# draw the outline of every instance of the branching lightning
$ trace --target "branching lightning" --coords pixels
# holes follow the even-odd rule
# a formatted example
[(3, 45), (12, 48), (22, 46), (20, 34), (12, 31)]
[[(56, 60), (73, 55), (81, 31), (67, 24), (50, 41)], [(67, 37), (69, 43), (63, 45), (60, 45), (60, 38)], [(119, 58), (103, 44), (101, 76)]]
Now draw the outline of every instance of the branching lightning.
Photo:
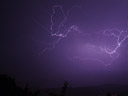
[(111, 65), (112, 63), (115, 59), (113, 58), (107, 63), (106, 63), (102, 60), (98, 58), (94, 58), (82, 57), (74, 57), (70, 59), (73, 59), (71, 60), (77, 59), (75, 60), (86, 61), (94, 61), (99, 62), (99, 63), (104, 65), (107, 66)]
[[(128, 31), (125, 31), (121, 30), (121, 31), (117, 29), (112, 29), (110, 30), (106, 30), (102, 33), (107, 36), (112, 36), (116, 38), (116, 44), (117, 42), (116, 46), (117, 45), (113, 50), (111, 49), (101, 48), (101, 50), (102, 50), (108, 54), (112, 55), (118, 52), (116, 51), (121, 47), (123, 43), (128, 37)], [(112, 31), (116, 31), (119, 33), (117, 34), (116, 34)], [(111, 33), (106, 33), (109, 32)], [(119, 55), (119, 54), (118, 53), (118, 55)]]
[[(113, 61), (119, 57), (118, 49), (123, 46), (123, 44), (128, 38), (128, 31), (120, 30), (119, 30), (115, 28), (109, 30), (105, 30), (103, 33), (104, 36), (108, 36), (112, 38), (114, 37), (116, 40), (116, 45), (114, 49), (107, 48), (101, 47), (99, 47), (100, 51), (99, 52), (100, 55), (102, 51), (103, 54), (103, 52), (110, 56), (111, 57), (111, 61), (110, 59), (109, 63), (105, 63), (103, 60), (96, 58), (89, 58), (85, 57), (87, 58), (81, 57), (77, 57), (77, 56), (72, 58), (72, 59), (87, 60), (96, 61), (100, 63), (105, 65), (106, 66), (111, 65)], [(113, 33), (116, 32), (118, 33)], [(114, 55), (115, 54), (117, 55)]]
[[(74, 6), (68, 10), (66, 11), (68, 12), (64, 12), (63, 7), (59, 5), (57, 5), (52, 7), (52, 13), (50, 17), (50, 23), (51, 23), (50, 27), (50, 31), (51, 37), (56, 37), (57, 39), (51, 43), (47, 43), (52, 46), (49, 48), (45, 48), (41, 53), (41, 54), (49, 50), (51, 50), (55, 48), (58, 43), (59, 43), (62, 38), (66, 38), (67, 37), (69, 33), (74, 32), (78, 32), (80, 31), (78, 27), (79, 26), (74, 25), (68, 26), (67, 27), (66, 22), (68, 22), (68, 17), (72, 9), (80, 6)], [(109, 56), (112, 59), (108, 62), (110, 63), (106, 63), (102, 60), (97, 57), (96, 58), (92, 58), (84, 57), (76, 56), (72, 57), (73, 61), (74, 59), (85, 60), (96, 61), (100, 63), (105, 65), (106, 66), (111, 65), (113, 61), (119, 57), (119, 55), (118, 50), (122, 47), (124, 42), (128, 39), (128, 31), (121, 30), (114, 28), (112, 29), (103, 31), (103, 36), (107, 36), (115, 39), (116, 41), (115, 45), (116, 45), (113, 49), (111, 48), (100, 46), (101, 47), (89, 44), (91, 45), (91, 48), (96, 48), (101, 51), (97, 52), (98, 54), (102, 54), (103, 53)], [(55, 28), (56, 24), (56, 22), (54, 22), (55, 16), (56, 13), (57, 15), (56, 9), (59, 9), (61, 12), (63, 19), (58, 25), (57, 28)], [(56, 30), (53, 29), (58, 29)]]
[[(49, 48), (45, 48), (41, 53), (41, 54), (49, 50), (51, 50), (55, 48), (56, 44), (58, 44), (61, 39), (67, 37), (70, 32), (79, 32), (79, 28), (75, 25), (70, 25), (72, 26), (67, 27), (65, 23), (67, 22), (68, 16), (69, 15), (71, 10), (73, 10), (73, 8), (77, 8), (78, 7), (79, 8), (81, 6), (74, 6), (68, 10), (67, 10), (66, 14), (64, 11), (62, 6), (58, 5), (54, 6), (53, 5), (52, 10), (51, 18), (50, 21), (51, 19), (50, 31), (52, 37), (57, 37), (57, 39), (53, 42), (48, 44), (52, 45), (53, 46)], [(54, 17), (55, 13), (56, 15), (56, 10), (54, 9), (58, 8), (61, 12), (64, 19), (61, 21), (60, 22), (58, 26), (57, 30), (55, 33), (53, 29), (55, 24), (54, 23), (53, 21)]]
[[(103, 34), (107, 36), (112, 36), (116, 38), (116, 45), (114, 49), (102, 48), (100, 49), (102, 50), (106, 53), (109, 54), (113, 59), (114, 57), (114, 59), (119, 57), (118, 49), (123, 45), (124, 42), (124, 40), (125, 42), (128, 37), (128, 31), (126, 30), (127, 31), (115, 29), (110, 29), (112, 30), (105, 30)], [(114, 55), (116, 52), (117, 55), (113, 57), (113, 53)], [(112, 31), (117, 31), (118, 33), (117, 34)], [(111, 32), (109, 33), (106, 32)], [(110, 64), (111, 64), (111, 63), (110, 62)]]
[[(50, 26), (51, 36), (63, 37), (61, 38), (67, 37), (68, 34), (73, 31), (79, 31), (78, 27), (75, 25), (73, 25), (68, 28), (67, 29), (65, 23), (67, 22), (68, 16), (70, 12), (74, 7), (78, 7), (79, 6), (74, 6), (67, 11), (65, 15), (65, 13), (62, 6), (58, 5), (54, 6), (53, 6), (52, 10), (53, 12), (51, 16), (51, 28)], [(53, 17), (55, 14), (56, 13), (55, 8), (59, 8), (61, 11), (64, 19), (61, 21), (57, 29), (57, 32), (54, 33), (53, 30), (54, 24), (53, 20), (54, 18)], [(59, 30), (63, 29), (61, 28), (64, 28), (63, 32)]]

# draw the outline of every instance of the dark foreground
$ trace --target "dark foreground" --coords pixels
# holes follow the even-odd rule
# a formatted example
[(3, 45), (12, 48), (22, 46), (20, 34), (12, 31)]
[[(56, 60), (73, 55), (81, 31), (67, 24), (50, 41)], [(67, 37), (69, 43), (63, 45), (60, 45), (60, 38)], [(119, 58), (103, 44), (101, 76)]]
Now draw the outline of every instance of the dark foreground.
[(15, 79), (12, 78), (6, 75), (0, 75), (0, 96), (128, 96), (128, 86), (126, 85), (116, 85), (110, 84), (112, 85), (106, 85), (91, 87), (86, 87), (74, 88), (70, 88), (70, 85), (68, 88), (68, 82), (64, 82), (64, 85), (62, 85), (62, 88), (49, 88), (34, 90), (32, 91), (27, 84), (24, 88), (22, 88), (18, 86), (17, 85)]

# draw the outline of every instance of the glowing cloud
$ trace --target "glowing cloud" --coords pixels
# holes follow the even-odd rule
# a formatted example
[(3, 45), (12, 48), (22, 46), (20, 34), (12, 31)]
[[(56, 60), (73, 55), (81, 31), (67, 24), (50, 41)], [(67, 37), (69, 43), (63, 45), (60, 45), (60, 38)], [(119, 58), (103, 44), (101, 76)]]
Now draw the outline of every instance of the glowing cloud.
[[(100, 46), (92, 44), (88, 42), (88, 44), (84, 44), (87, 46), (82, 48), (88, 52), (85, 52), (85, 54), (91, 54), (93, 51), (93, 54), (91, 55), (86, 55), (81, 57), (80, 55), (71, 57), (73, 61), (74, 59), (81, 60), (87, 60), (96, 61), (100, 63), (105, 65), (106, 66), (111, 65), (113, 61), (119, 57), (119, 55), (118, 51), (123, 45), (126, 40), (127, 40), (128, 36), (128, 31), (126, 30), (121, 30), (115, 28), (111, 29), (104, 30), (102, 35), (109, 38), (112, 38), (112, 40), (115, 40), (114, 45), (115, 45), (114, 48), (112, 48), (109, 46), (105, 47), (107, 46), (99, 45)], [(79, 6), (74, 6), (68, 10), (67, 10), (66, 14), (64, 11), (62, 6), (58, 5), (52, 7), (52, 12), (50, 20), (51, 22), (50, 29), (51, 37), (56, 37), (55, 41), (54, 41), (51, 43), (48, 44), (52, 45), (49, 49), (49, 47), (44, 49), (42, 52), (43, 53), (49, 50), (51, 50), (55, 48), (58, 43), (59, 43), (62, 38), (66, 38), (67, 37), (69, 33), (74, 32), (80, 32), (80, 28), (79, 30), (78, 26), (74, 25), (68, 26), (66, 24), (68, 20), (68, 17), (70, 13), (73, 9), (78, 7), (79, 9)], [(59, 23), (54, 22), (58, 17), (55, 16), (59, 13), (57, 13), (56, 10), (60, 10), (59, 11), (62, 17), (61, 20), (58, 20)], [(110, 59), (109, 60), (106, 64), (106, 60), (102, 58), (105, 58), (106, 56)], [(95, 54), (97, 55), (94, 55)]]

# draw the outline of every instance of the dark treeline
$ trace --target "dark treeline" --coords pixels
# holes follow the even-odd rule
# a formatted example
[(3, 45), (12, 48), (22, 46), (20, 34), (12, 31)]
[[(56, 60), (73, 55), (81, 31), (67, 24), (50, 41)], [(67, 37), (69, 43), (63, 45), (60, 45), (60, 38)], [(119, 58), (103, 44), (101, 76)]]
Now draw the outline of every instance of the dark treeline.
[[(29, 88), (28, 83), (24, 88), (20, 88), (22, 87), (16, 85), (16, 80), (15, 79), (8, 76), (4, 74), (0, 74), (0, 96), (40, 96), (40, 90), (34, 91), (36, 92), (31, 92)], [(59, 95), (58, 95), (53, 92), (47, 92), (47, 95), (52, 96), (64, 96), (65, 95), (68, 84), (68, 82), (64, 82), (64, 86), (63, 86), (61, 91)]]
[[(37, 90), (32, 92), (33, 91), (30, 91), (28, 84), (23, 88), (22, 88), (19, 86), (17, 86), (16, 81), (15, 79), (10, 77), (6, 75), (0, 74), (0, 96), (124, 96), (128, 96), (128, 90), (126, 87), (124, 92), (124, 89), (120, 89), (122, 93), (121, 93), (117, 90), (117, 92), (113, 87), (112, 91), (114, 92), (104, 92), (101, 94), (100, 92), (100, 95), (99, 92), (104, 90), (101, 90), (101, 87), (99, 90), (97, 86), (96, 89), (98, 90), (94, 90), (97, 92), (95, 93), (98, 93), (97, 95), (90, 95), (94, 92), (90, 91), (89, 92), (89, 88), (85, 89), (83, 93), (82, 91), (84, 88), (83, 89), (79, 88), (68, 88), (68, 81), (67, 83), (65, 80), (63, 87), (62, 86), (61, 91), (59, 90), (58, 94), (56, 93), (52, 90), (48, 91), (50, 90), (48, 89), (43, 92), (46, 94), (41, 94), (41, 90)], [(102, 89), (104, 89), (104, 88), (103, 86)], [(107, 89), (106, 87), (105, 90), (107, 90)], [(109, 87), (108, 89), (111, 90)], [(68, 93), (67, 90), (67, 88), (68, 89)], [(91, 90), (93, 89), (92, 87)], [(120, 88), (116, 88), (118, 89)], [(114, 89), (115, 91), (113, 91)], [(85, 94), (86, 92), (86, 95)]]
[(16, 85), (16, 80), (15, 79), (10, 77), (6, 75), (1, 74), (0, 77), (0, 96), (38, 96), (40, 94), (40, 90), (38, 90), (34, 92), (29, 91), (29, 89), (27, 85), (23, 88), (20, 87)]

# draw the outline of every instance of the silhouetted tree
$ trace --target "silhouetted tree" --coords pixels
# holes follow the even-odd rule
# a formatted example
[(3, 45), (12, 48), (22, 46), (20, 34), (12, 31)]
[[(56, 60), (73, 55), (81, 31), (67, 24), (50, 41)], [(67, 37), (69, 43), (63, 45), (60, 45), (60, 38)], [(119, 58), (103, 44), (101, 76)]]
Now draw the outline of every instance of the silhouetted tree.
[(68, 84), (68, 82), (66, 80), (64, 83), (64, 87), (62, 87), (62, 92), (61, 90), (60, 96), (64, 96), (66, 92)]
[(113, 96), (109, 93), (107, 93), (106, 96)]
[(28, 85), (27, 83), (24, 89), (24, 95), (27, 96), (28, 96), (29, 92), (28, 93), (29, 89), (28, 91)]
[[(64, 83), (64, 86), (63, 86), (59, 96), (63, 96), (65, 95), (67, 89), (68, 83), (66, 80)], [(49, 96), (58, 96), (58, 95), (53, 92), (48, 93)]]
[(50, 91), (49, 96), (57, 96), (55, 93), (51, 92)]
[(1, 96), (3, 95), (4, 94), (6, 96), (13, 96), (11, 95), (15, 96), (16, 94), (15, 95), (16, 91), (16, 84), (15, 79), (11, 78), (6, 75), (0, 75), (0, 87), (1, 91), (0, 89), (0, 94), (2, 94), (2, 95), (0, 95)]
[(36, 96), (40, 95), (40, 90), (36, 90), (38, 91), (35, 91), (34, 96)]
[(28, 84), (24, 87), (26, 88), (22, 88), (18, 86), (16, 86), (16, 82), (15, 79), (12, 78), (6, 75), (1, 75), (0, 73), (0, 96), (38, 96), (40, 94), (40, 90), (35, 91), (32, 95), (32, 92), (29, 91)]

